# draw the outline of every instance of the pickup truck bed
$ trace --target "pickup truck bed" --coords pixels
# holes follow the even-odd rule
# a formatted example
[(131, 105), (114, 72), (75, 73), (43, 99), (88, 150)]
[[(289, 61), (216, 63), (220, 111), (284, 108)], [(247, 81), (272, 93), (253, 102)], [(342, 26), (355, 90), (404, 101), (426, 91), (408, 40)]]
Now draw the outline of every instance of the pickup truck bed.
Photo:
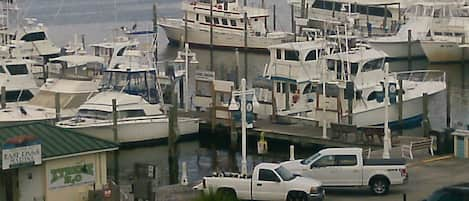
[(403, 159), (364, 159), (363, 161), (363, 165), (366, 166), (375, 166), (392, 165), (405, 165), (406, 163), (407, 162)]

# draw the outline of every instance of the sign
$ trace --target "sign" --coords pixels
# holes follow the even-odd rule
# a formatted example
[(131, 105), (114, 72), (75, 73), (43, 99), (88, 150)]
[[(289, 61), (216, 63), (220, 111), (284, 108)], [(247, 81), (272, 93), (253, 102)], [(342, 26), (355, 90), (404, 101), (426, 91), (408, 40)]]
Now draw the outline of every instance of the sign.
[(29, 136), (26, 135), (22, 136), (17, 136), (13, 138), (8, 139), (2, 147), (2, 169), (4, 170), (31, 166), (38, 165), (42, 164), (42, 148), (39, 140), (34, 136), (29, 135)]
[(60, 168), (53, 169), (49, 170), (48, 175), (48, 189), (54, 189), (67, 187), (95, 183), (95, 169), (93, 163), (87, 163), (85, 164), (80, 164), (72, 166)]
[(195, 80), (202, 81), (211, 81), (215, 80), (215, 72), (209, 71), (207, 71), (197, 70), (195, 76)]

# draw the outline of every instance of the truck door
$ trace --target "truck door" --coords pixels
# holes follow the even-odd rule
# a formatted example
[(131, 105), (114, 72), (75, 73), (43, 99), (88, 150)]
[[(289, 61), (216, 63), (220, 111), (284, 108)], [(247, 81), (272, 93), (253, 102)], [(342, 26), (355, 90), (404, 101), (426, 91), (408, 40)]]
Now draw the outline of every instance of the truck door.
[(362, 185), (362, 167), (358, 164), (357, 157), (356, 155), (336, 155), (335, 158), (336, 162), (335, 169), (336, 167), (340, 176), (336, 176), (337, 180), (333, 182), (338, 184), (336, 185), (353, 186), (358, 185)]
[(274, 171), (267, 169), (259, 169), (259, 172), (257, 180), (253, 178), (252, 189), (253, 200), (283, 200), (285, 195), (281, 194), (285, 191), (282, 183), (279, 177)]
[(333, 184), (333, 180), (335, 176), (336, 177), (337, 173), (337, 169), (333, 166), (335, 166), (335, 156), (333, 155), (325, 155), (320, 158), (312, 163), (309, 168), (309, 169), (304, 172), (303, 175), (319, 180), (323, 183), (324, 186), (329, 186)]

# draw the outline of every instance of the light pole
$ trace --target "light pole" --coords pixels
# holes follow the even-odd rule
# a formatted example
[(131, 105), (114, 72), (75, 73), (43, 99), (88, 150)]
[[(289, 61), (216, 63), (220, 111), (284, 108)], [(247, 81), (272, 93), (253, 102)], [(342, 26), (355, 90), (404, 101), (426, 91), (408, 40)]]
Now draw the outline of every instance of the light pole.
[[(239, 109), (241, 113), (241, 117), (242, 137), (242, 153), (241, 170), (241, 174), (243, 175), (247, 175), (247, 161), (246, 156), (247, 136), (246, 137), (247, 130), (246, 132), (247, 127), (246, 108), (247, 103), (246, 102), (246, 97), (247, 95), (251, 95), (253, 96), (252, 101), (253, 106), (251, 109), (258, 106), (258, 103), (255, 95), (255, 91), (254, 89), (246, 90), (246, 79), (243, 78), (241, 81), (241, 89), (238, 91), (233, 91), (229, 107), (228, 109), (231, 111), (235, 111)], [(240, 105), (236, 102), (235, 97), (239, 97), (240, 95), (241, 99), (241, 105)]]
[[(197, 64), (199, 63), (196, 58), (196, 54), (195, 53), (190, 51), (188, 43), (185, 43), (185, 50), (183, 51), (178, 51), (177, 54), (177, 58), (173, 61), (177, 63), (183, 63), (184, 61), (184, 70), (180, 69), (179, 68), (176, 72), (176, 77), (184, 75), (184, 82), (183, 86), (184, 96), (184, 108), (185, 112), (188, 112), (190, 107), (189, 102), (189, 63), (190, 61), (190, 64)], [(189, 61), (189, 57), (191, 60)]]
[(384, 132), (383, 149), (383, 153), (382, 157), (385, 159), (389, 159), (390, 157), (391, 140), (389, 126), (388, 108), (389, 100), (389, 82), (388, 78), (389, 68), (389, 63), (385, 63), (385, 67), (384, 86), (384, 91), (385, 95), (384, 100), (385, 118), (384, 125)]

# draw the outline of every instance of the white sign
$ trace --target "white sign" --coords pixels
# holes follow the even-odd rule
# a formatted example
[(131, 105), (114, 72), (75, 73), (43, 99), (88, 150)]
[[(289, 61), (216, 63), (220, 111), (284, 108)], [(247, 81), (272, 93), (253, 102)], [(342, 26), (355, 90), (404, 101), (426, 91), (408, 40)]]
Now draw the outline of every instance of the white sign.
[(195, 79), (199, 81), (211, 81), (215, 79), (215, 72), (209, 71), (207, 71), (197, 70), (195, 75)]
[(85, 164), (77, 164), (77, 165), (60, 168), (52, 169), (48, 171), (48, 188), (53, 189), (62, 188), (72, 186), (95, 183), (95, 169), (93, 163), (87, 163)]
[(3, 170), (15, 168), (28, 166), (39, 165), (42, 163), (42, 156), (41, 158), (42, 153), (41, 144), (36, 144), (34, 145), (26, 146), (10, 148), (6, 148), (4, 147), (2, 151), (2, 168)]

